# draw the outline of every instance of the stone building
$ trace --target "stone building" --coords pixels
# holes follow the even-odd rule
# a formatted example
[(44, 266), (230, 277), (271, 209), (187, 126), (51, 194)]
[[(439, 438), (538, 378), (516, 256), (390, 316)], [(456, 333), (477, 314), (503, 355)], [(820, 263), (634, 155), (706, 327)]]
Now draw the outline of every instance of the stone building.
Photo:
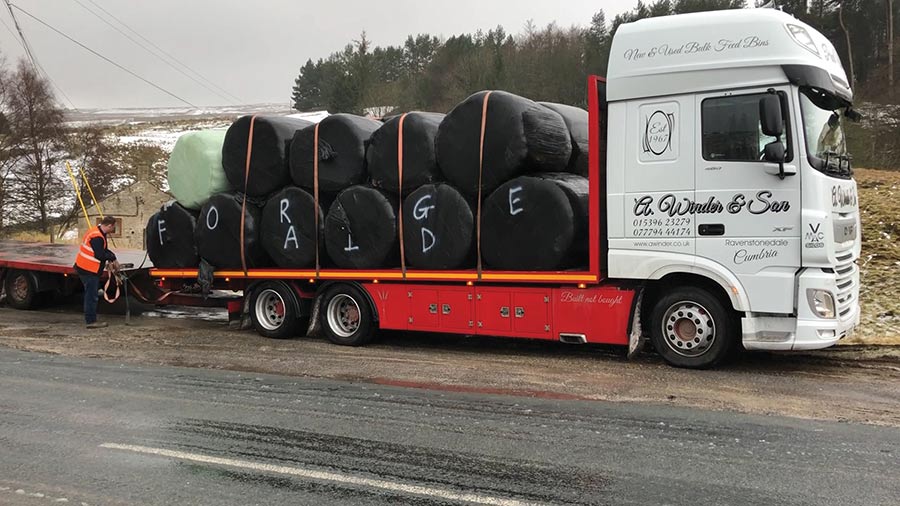
[[(111, 215), (118, 219), (115, 233), (110, 235), (117, 248), (145, 249), (144, 231), (149, 218), (166, 202), (172, 199), (171, 195), (160, 190), (147, 181), (138, 181), (109, 196), (99, 203), (104, 215)], [(95, 224), (100, 222), (100, 214), (96, 206), (92, 206), (87, 209), (89, 218)], [(85, 220), (80, 220), (78, 229), (79, 239), (87, 232)]]

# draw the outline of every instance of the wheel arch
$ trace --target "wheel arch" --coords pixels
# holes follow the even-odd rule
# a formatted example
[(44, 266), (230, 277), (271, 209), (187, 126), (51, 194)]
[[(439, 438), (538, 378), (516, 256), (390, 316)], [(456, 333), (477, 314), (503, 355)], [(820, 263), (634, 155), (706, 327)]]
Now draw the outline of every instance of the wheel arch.
[(704, 289), (724, 303), (736, 313), (742, 312), (734, 306), (736, 295), (730, 292), (717, 280), (699, 274), (680, 272), (673, 272), (646, 283), (642, 300), (641, 314), (649, 317), (650, 310), (659, 298), (672, 288), (682, 286), (691, 286)]
[(251, 309), (249, 305), (253, 295), (257, 291), (261, 289), (261, 287), (267, 284), (276, 284), (281, 286), (294, 295), (290, 298), (290, 302), (293, 308), (298, 314), (302, 314), (303, 310), (301, 305), (297, 287), (290, 283), (283, 280), (271, 279), (257, 280), (247, 287), (244, 294), (244, 301), (245, 306), (248, 311)]
[(349, 285), (354, 287), (364, 294), (364, 296), (372, 311), (373, 321), (378, 323), (379, 319), (378, 307), (372, 295), (365, 285), (359, 282), (351, 280), (336, 280), (332, 281), (327, 281), (320, 284), (316, 291), (316, 304), (319, 304), (324, 293), (331, 287), (337, 285)]
[(698, 263), (692, 266), (670, 265), (657, 269), (648, 279), (653, 280), (647, 283), (648, 287), (654, 286), (659, 287), (671, 286), (678, 283), (707, 288), (710, 292), (722, 297), (730, 306), (734, 310), (740, 312), (750, 311), (750, 303), (747, 293), (739, 279), (733, 273), (712, 262), (708, 265)]

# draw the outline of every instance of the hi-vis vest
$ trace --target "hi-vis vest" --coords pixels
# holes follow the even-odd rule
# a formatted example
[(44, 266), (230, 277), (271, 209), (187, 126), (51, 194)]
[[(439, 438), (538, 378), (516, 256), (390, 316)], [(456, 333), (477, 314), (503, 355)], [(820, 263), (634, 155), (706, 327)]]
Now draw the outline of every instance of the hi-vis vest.
[(105, 251), (107, 246), (107, 242), (106, 238), (98, 228), (93, 228), (85, 235), (83, 241), (80, 246), (78, 254), (76, 258), (75, 265), (81, 269), (90, 272), (99, 274), (101, 264), (100, 260), (95, 257), (93, 249), (90, 243), (93, 238), (99, 237), (103, 239), (103, 246)]

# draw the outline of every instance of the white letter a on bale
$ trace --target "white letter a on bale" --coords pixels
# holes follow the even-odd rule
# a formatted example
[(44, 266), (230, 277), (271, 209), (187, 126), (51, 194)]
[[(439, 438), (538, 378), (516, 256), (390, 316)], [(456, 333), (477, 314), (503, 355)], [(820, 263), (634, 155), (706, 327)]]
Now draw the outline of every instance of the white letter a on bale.
[(294, 249), (299, 249), (299, 246), (295, 231), (295, 227), (293, 225), (289, 227), (284, 244), (283, 249), (287, 250), (290, 242), (294, 242)]

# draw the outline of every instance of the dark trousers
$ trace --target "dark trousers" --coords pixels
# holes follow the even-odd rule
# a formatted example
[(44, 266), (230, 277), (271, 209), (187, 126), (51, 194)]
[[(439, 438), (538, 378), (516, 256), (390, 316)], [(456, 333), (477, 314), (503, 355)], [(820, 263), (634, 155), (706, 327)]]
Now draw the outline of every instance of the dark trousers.
[(79, 272), (79, 276), (84, 286), (84, 307), (85, 323), (90, 324), (96, 322), (97, 318), (97, 310), (99, 295), (98, 291), (100, 279), (98, 275), (87, 274), (83, 272)]

